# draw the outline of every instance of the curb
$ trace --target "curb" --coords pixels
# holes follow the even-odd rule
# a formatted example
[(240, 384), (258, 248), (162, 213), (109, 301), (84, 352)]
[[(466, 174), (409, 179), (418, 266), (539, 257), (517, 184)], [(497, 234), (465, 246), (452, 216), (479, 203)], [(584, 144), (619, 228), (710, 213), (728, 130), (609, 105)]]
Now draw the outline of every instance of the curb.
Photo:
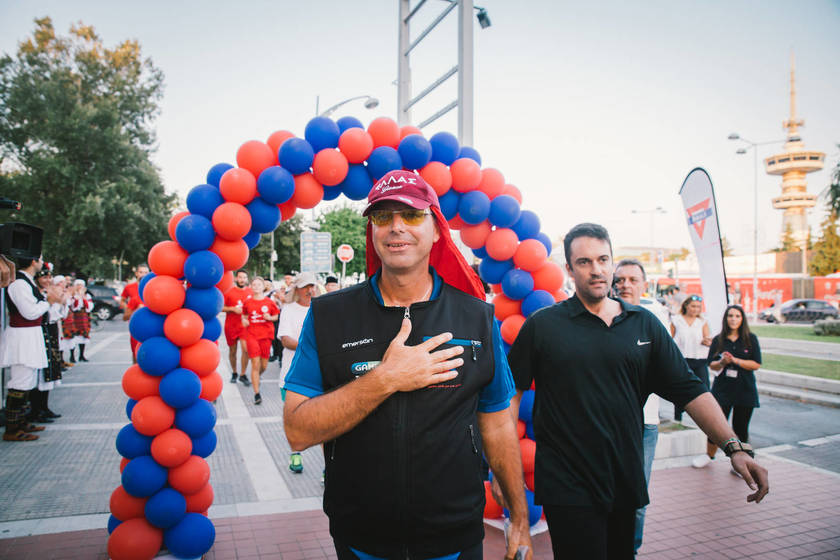
[[(772, 370), (760, 369), (756, 372), (757, 381), (772, 385), (784, 386), (809, 391), (814, 391), (836, 395), (840, 395), (840, 381)], [(838, 362), (838, 368), (840, 368), (840, 362)]]
[(770, 396), (794, 400), (805, 403), (840, 408), (840, 395), (836, 395), (828, 393), (799, 389), (787, 386), (764, 383), (758, 383), (757, 388), (759, 393)]

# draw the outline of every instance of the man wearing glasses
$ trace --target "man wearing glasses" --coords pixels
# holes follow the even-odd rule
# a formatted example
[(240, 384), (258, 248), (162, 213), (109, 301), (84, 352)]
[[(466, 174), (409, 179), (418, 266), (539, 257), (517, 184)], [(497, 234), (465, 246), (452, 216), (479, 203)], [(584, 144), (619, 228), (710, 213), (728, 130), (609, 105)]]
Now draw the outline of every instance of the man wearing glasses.
[(509, 405), (513, 384), (491, 307), (484, 302), (482, 284), (455, 247), (435, 193), (418, 174), (393, 170), (378, 181), (369, 194), (366, 255), (369, 280), (313, 300), (303, 327), (296, 355), (286, 379), (285, 431), (293, 451), (325, 442), (326, 474), (324, 504), (339, 559), (400, 558), (472, 560), (482, 558), (484, 488), (481, 479), (482, 449), (511, 507), (513, 526), (506, 558), (513, 558), (518, 546), (531, 546), (519, 448)]

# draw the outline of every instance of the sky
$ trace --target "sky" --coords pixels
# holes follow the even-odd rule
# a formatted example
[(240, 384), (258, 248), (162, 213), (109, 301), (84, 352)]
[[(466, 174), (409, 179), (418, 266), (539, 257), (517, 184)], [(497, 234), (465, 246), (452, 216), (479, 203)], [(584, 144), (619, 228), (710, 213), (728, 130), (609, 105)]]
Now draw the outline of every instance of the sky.
[[(697, 166), (707, 169), (715, 186), (722, 231), (738, 254), (753, 253), (753, 154), (735, 155), (740, 143), (726, 140), (731, 131), (755, 142), (785, 140), (781, 123), (789, 114), (790, 54), (796, 57), (797, 114), (806, 124), (800, 131), (806, 148), (826, 152), (826, 169), (808, 175), (809, 191), (818, 195), (830, 182), (830, 171), (840, 159), (839, 71), (835, 62), (840, 51), (840, 1), (784, 1), (603, 1), (599, 2), (483, 0), (493, 26), (483, 30), (475, 26), (475, 112), (474, 147), (481, 153), (484, 167), (494, 167), (523, 192), (523, 208), (535, 210), (551, 239), (558, 239), (576, 223), (590, 220), (607, 226), (615, 246), (690, 247), (690, 240), (678, 192), (686, 175)], [(353, 115), (366, 123), (378, 116), (396, 117), (398, 0), (226, 1), (141, 2), (0, 0), (0, 52), (14, 53), (18, 42), (31, 34), (35, 17), (50, 16), (58, 32), (65, 35), (73, 21), (93, 25), (107, 46), (134, 38), (165, 76), (165, 92), (155, 126), (158, 144), (154, 159), (167, 189), (183, 198), (215, 162), (234, 162), (238, 146), (250, 139), (265, 140), (275, 130), (288, 129), (301, 137), (319, 96), (322, 109), (353, 96), (371, 95), (381, 100), (378, 108), (367, 111), (359, 100), (347, 104), (333, 116)], [(456, 9), (411, 54), (414, 95), (457, 63)], [(780, 151), (781, 144), (759, 147), (759, 250), (778, 247), (782, 212), (772, 209), (770, 198), (780, 193), (781, 178), (764, 174), (762, 159)], [(415, 125), (457, 97), (456, 77), (415, 106), (412, 116)], [(446, 7), (445, 0), (428, 0), (411, 23), (414, 36)], [(427, 137), (441, 130), (458, 133), (454, 110), (423, 130)], [(815, 233), (824, 214), (822, 201), (808, 214)], [(653, 215), (647, 211), (660, 206), (666, 213)]]

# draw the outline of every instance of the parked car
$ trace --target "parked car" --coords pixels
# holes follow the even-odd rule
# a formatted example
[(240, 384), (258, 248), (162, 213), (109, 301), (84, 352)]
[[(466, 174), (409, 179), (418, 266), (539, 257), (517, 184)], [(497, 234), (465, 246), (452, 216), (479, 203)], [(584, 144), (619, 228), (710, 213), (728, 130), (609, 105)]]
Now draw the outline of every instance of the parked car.
[(830, 318), (838, 318), (840, 312), (824, 300), (810, 299), (794, 299), (774, 306), (759, 313), (759, 318), (770, 323), (799, 322), (813, 322), (821, 319)]
[(88, 285), (87, 290), (91, 295), (94, 303), (94, 307), (92, 313), (97, 316), (100, 320), (109, 320), (117, 314), (122, 312), (120, 305), (120, 297), (116, 289), (108, 286), (100, 285)]

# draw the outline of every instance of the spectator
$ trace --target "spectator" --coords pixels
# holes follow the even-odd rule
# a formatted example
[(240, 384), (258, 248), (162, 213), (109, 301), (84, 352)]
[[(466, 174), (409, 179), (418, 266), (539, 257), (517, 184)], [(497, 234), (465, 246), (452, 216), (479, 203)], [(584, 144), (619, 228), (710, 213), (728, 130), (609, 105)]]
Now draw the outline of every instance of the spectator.
[(339, 290), (340, 286), (337, 278), (331, 275), (326, 277), (325, 282), (324, 288), (326, 293), (328, 293)]
[[(48, 402), (50, 393), (56, 384), (60, 384), (62, 376), (62, 362), (59, 347), (59, 331), (58, 324), (67, 312), (65, 303), (66, 295), (61, 293), (63, 300), (51, 303), (46, 320), (42, 325), (44, 332), (48, 358), (48, 366), (39, 370), (38, 385), (30, 391), (31, 412), (29, 417), (32, 422), (49, 423), (62, 416), (50, 410)], [(50, 287), (54, 286), (63, 290), (53, 278), (50, 263), (45, 263), (43, 267), (36, 276), (36, 282), (42, 294), (46, 297), (47, 291)]]
[[(701, 317), (702, 309), (702, 297), (695, 295), (689, 295), (682, 303), (680, 307), (680, 313), (673, 316), (670, 332), (689, 366), (697, 377), (709, 388), (709, 377), (706, 360), (711, 339), (708, 325), (705, 319)], [(675, 404), (674, 409), (674, 420), (678, 422), (682, 420), (683, 409)]]
[[(123, 310), (123, 320), (128, 322), (136, 310), (144, 305), (139, 295), (139, 282), (150, 272), (148, 267), (144, 262), (136, 267), (135, 272), (135, 281), (126, 284), (121, 293), (120, 306)], [(130, 335), (130, 346), (132, 358), (132, 362), (136, 364), (136, 352), (139, 342)]]
[[(93, 308), (93, 303), (92, 298), (86, 290), (86, 282), (81, 279), (76, 279), (73, 283), (74, 289), (74, 293), (71, 305), (74, 325), (74, 340), (79, 350), (79, 362), (85, 362), (89, 361), (84, 355), (86, 346), (90, 341), (90, 313)], [(74, 356), (71, 349), (71, 357)]]

